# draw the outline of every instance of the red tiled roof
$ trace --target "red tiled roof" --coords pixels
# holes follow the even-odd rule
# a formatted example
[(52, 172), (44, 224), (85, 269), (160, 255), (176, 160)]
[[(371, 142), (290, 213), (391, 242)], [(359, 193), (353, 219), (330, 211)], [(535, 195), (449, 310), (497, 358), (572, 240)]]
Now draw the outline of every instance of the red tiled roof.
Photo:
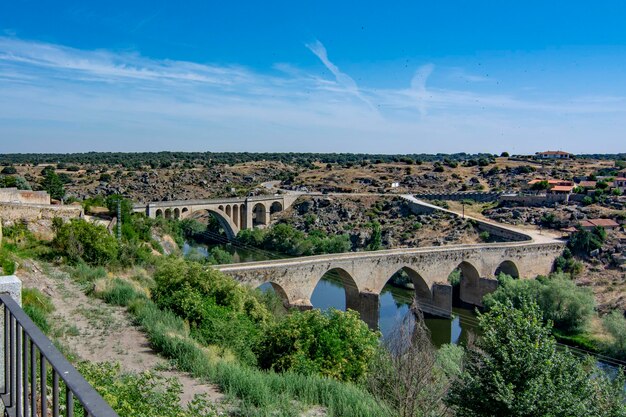
[(614, 181), (626, 181), (626, 177), (618, 177), (614, 179), (616, 180)]
[(580, 181), (580, 182), (578, 185), (582, 187), (594, 188), (596, 186), (597, 182), (595, 181)]
[(614, 221), (610, 219), (591, 219), (587, 220), (584, 220), (579, 223), (583, 227), (593, 227), (597, 226), (602, 227), (619, 227), (619, 224)]
[(570, 192), (573, 190), (574, 186), (572, 185), (565, 186), (559, 185), (555, 185), (557, 186), (553, 186), (549, 191), (561, 191)]
[(610, 219), (590, 219), (589, 221), (595, 225), (595, 226), (606, 227), (617, 227), (620, 225), (614, 221)]
[(572, 185), (574, 184), (570, 181), (566, 180), (550, 179), (545, 180), (539, 179), (534, 179), (528, 182), (529, 186), (543, 181), (547, 181), (549, 185), (555, 186), (556, 185)]

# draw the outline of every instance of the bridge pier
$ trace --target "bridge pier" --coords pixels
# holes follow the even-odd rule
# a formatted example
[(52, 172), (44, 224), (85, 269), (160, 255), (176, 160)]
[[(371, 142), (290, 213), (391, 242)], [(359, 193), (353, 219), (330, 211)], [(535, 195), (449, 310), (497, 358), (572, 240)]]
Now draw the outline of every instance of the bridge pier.
[(371, 292), (366, 291), (357, 293), (351, 295), (346, 291), (346, 310), (349, 309), (356, 311), (360, 314), (361, 319), (373, 330), (378, 330), (379, 314), (380, 309), (379, 298), (379, 294)]
[(479, 278), (477, 283), (467, 280), (462, 280), (461, 282), (459, 295), (462, 302), (479, 307), (483, 307), (482, 300), (485, 295), (494, 292), (497, 288), (499, 284), (498, 279), (486, 278)]
[(432, 300), (424, 300), (419, 297), (417, 298), (418, 304), (418, 308), (424, 313), (439, 317), (450, 318), (452, 314), (452, 286), (449, 284), (433, 284), (432, 289)]

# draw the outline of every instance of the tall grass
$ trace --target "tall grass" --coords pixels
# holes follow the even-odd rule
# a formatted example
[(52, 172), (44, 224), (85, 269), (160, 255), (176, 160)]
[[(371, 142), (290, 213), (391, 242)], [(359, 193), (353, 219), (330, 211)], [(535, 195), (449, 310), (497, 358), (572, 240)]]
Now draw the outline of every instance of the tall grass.
[(146, 332), (153, 348), (171, 360), (180, 369), (200, 378), (205, 378), (219, 386), (226, 395), (238, 399), (240, 411), (248, 416), (297, 416), (301, 409), (319, 405), (325, 408), (328, 416), (378, 417), (392, 416), (391, 411), (362, 389), (354, 385), (316, 376), (307, 376), (288, 372), (280, 374), (260, 370), (237, 363), (209, 348), (200, 345), (191, 338), (186, 323), (180, 318), (168, 311), (163, 311), (130, 285), (121, 280), (115, 280), (95, 295), (119, 305), (127, 306), (137, 322)]

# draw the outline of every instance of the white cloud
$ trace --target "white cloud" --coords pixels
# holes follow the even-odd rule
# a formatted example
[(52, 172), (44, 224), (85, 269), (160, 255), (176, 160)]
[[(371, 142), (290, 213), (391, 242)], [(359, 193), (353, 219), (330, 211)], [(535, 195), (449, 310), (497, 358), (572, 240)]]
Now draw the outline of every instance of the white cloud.
[[(436, 66), (429, 62), (418, 68), (405, 88), (376, 88), (365, 83), (360, 86), (331, 61), (323, 44), (315, 42), (307, 46), (333, 75), (331, 79), (314, 75), (290, 63), (276, 63), (276, 75), (267, 75), (238, 65), (214, 65), (180, 61), (151, 59), (135, 53), (98, 50), (90, 51), (8, 37), (0, 37), (0, 141), (3, 151), (74, 151), (94, 149), (122, 150), (163, 149), (205, 150), (410, 152), (501, 151), (499, 147), (514, 148), (498, 142), (505, 139), (523, 148), (518, 152), (531, 152), (536, 143), (545, 148), (554, 137), (565, 134), (584, 145), (592, 133), (604, 132), (604, 142), (618, 147), (618, 139), (625, 126), (626, 99), (622, 97), (569, 97), (565, 100), (525, 99), (509, 94), (489, 94), (473, 90), (456, 90), (433, 84), (430, 78)], [(447, 70), (437, 66), (437, 75)]]

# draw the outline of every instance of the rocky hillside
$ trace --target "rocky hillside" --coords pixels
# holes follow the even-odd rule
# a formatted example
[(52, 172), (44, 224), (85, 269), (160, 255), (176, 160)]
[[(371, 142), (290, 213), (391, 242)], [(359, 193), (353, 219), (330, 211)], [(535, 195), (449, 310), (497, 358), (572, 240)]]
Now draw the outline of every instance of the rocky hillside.
[(289, 209), (277, 215), (276, 221), (290, 224), (300, 230), (307, 232), (314, 230), (320, 230), (329, 235), (349, 233), (355, 250), (364, 249), (370, 242), (375, 221), (380, 224), (382, 247), (387, 248), (430, 246), (463, 243), (476, 243), (481, 241), (479, 234), (471, 223), (444, 213), (438, 213), (427, 215), (413, 215), (404, 201), (398, 197), (349, 197), (326, 196), (322, 197), (302, 197)]

